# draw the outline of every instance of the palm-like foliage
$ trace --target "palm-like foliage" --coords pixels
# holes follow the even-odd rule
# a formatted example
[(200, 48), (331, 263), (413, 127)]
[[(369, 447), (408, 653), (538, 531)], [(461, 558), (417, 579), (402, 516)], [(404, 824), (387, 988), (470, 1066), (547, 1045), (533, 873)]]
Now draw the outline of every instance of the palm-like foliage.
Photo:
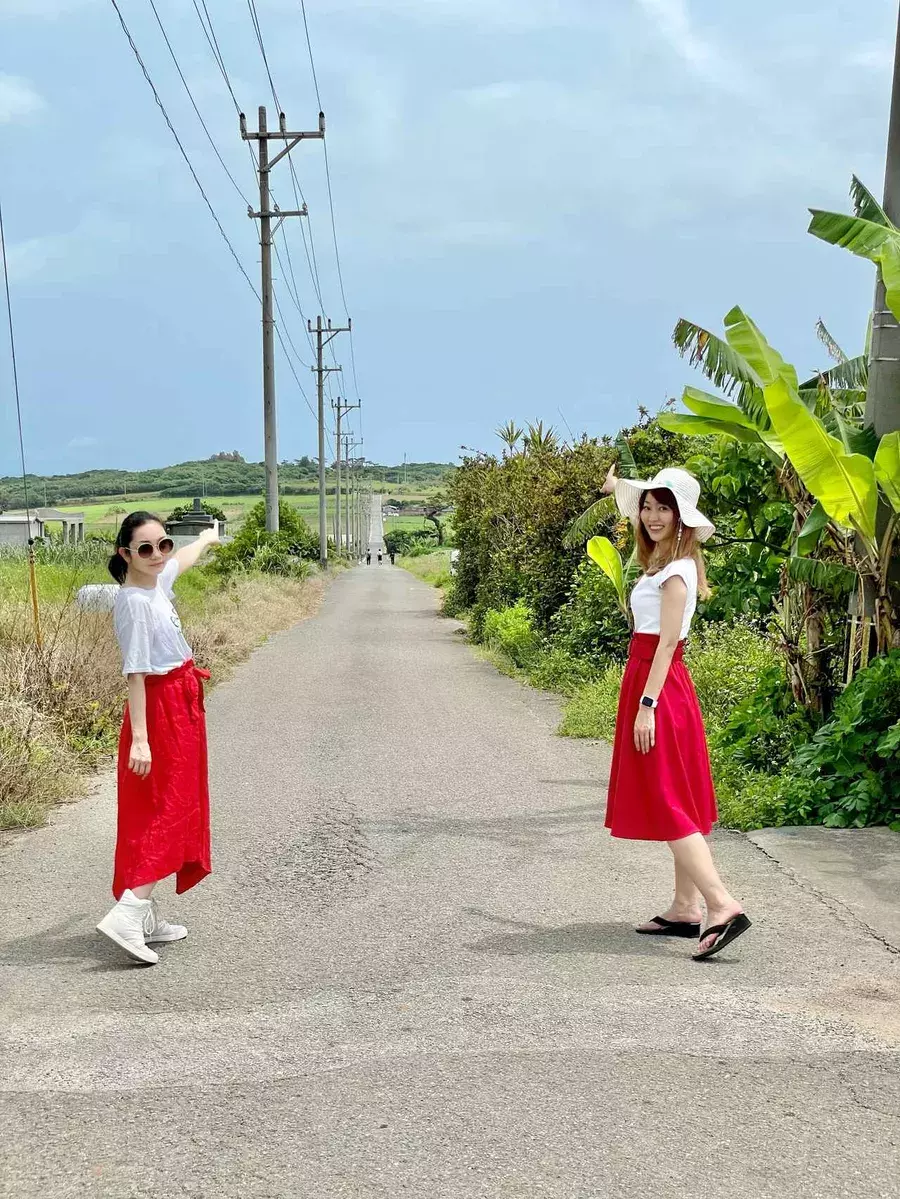
[(508, 449), (509, 453), (513, 453), (517, 445), (523, 434), (524, 430), (516, 425), (514, 421), (510, 420), (504, 425), (499, 427), (496, 431), (497, 436), (505, 443)]
[(533, 424), (529, 424), (523, 442), (525, 451), (533, 454), (548, 450), (556, 449), (558, 445), (558, 438), (555, 430), (551, 427), (544, 428), (543, 422), (539, 420)]

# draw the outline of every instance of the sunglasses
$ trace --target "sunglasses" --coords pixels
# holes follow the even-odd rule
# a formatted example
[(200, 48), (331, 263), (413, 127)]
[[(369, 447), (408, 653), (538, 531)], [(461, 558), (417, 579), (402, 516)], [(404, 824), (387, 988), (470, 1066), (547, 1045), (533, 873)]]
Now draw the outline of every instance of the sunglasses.
[(142, 542), (134, 549), (127, 547), (129, 553), (134, 554), (144, 559), (148, 559), (153, 556), (154, 551), (158, 549), (159, 553), (165, 556), (171, 554), (174, 550), (174, 541), (169, 537), (164, 537), (156, 543), (148, 542)]

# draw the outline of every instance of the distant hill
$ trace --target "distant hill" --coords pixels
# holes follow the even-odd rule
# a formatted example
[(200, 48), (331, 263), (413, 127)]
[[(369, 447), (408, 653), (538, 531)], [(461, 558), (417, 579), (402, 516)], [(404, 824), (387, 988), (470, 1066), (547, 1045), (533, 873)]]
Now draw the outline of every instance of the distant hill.
[[(264, 464), (235, 460), (236, 455), (215, 455), (211, 459), (140, 471), (105, 470), (99, 469), (70, 475), (28, 476), (29, 497), (32, 504), (80, 503), (91, 499), (151, 493), (161, 497), (179, 497), (204, 494), (224, 496), (262, 493), (265, 479)], [(430, 486), (441, 483), (455, 467), (445, 463), (412, 463), (385, 465), (369, 463), (363, 472), (364, 477), (391, 483)], [(318, 468), (314, 459), (305, 457), (296, 461), (280, 463), (279, 478), (285, 492), (308, 490), (318, 482)], [(22, 477), (0, 477), (0, 511), (23, 507), (25, 500)]]

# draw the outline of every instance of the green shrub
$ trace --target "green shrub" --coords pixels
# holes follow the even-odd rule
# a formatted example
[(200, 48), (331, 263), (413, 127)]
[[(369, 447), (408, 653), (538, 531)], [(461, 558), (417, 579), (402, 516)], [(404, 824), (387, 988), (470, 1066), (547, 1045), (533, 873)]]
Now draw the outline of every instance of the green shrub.
[(798, 750), (790, 767), (794, 780), (786, 793), (787, 818), (796, 823), (822, 823), (830, 827), (860, 827), (884, 823), (900, 831), (900, 650), (896, 650), (875, 660), (858, 674), (836, 701), (832, 717), (815, 733), (811, 741)]
[(583, 656), (575, 656), (563, 647), (549, 641), (531, 666), (529, 672), (529, 680), (533, 686), (544, 690), (555, 691), (564, 695), (572, 695), (581, 687), (594, 680), (603, 668), (594, 661)]
[(483, 625), (483, 641), (490, 649), (505, 654), (519, 668), (526, 669), (535, 662), (541, 646), (540, 639), (533, 626), (533, 619), (530, 611), (522, 602), (511, 607), (500, 610), (492, 609), (486, 612)]
[(613, 588), (600, 569), (590, 561), (585, 560), (577, 569), (574, 583), (566, 602), (552, 618), (550, 627), (553, 643), (573, 656), (586, 658), (598, 668), (611, 659), (624, 661), (627, 651), (630, 625), (619, 607)]
[(774, 664), (762, 670), (756, 690), (737, 706), (722, 726), (722, 743), (735, 763), (754, 770), (775, 773), (785, 768), (799, 747), (810, 740), (818, 727), (818, 722), (810, 711), (796, 703), (786, 681), (784, 669), (781, 664)]
[(785, 806), (784, 799), (789, 777), (782, 772), (774, 774), (749, 769), (736, 761), (719, 733), (712, 736), (709, 743), (711, 765), (716, 791), (719, 819), (721, 826), (742, 830), (779, 826), (785, 822)]
[(309, 574), (309, 562), (319, 560), (319, 534), (311, 530), (295, 507), (283, 501), (279, 505), (279, 530), (276, 534), (265, 530), (265, 502), (261, 501), (251, 509), (238, 533), (231, 541), (217, 551), (211, 569), (221, 575), (228, 575), (240, 570), (255, 570), (291, 578), (304, 578)]
[(731, 625), (717, 624), (695, 626), (685, 653), (685, 660), (693, 680), (708, 731), (722, 727), (741, 704), (753, 696), (763, 675), (777, 659), (774, 644), (751, 624), (739, 622)]

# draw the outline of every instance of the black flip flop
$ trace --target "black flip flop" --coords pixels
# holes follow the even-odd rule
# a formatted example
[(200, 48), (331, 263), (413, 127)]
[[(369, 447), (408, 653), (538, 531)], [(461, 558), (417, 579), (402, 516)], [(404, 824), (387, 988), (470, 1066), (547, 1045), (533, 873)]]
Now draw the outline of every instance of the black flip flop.
[(706, 949), (692, 956), (694, 961), (699, 961), (707, 959), (719, 952), (744, 932), (751, 927), (751, 921), (744, 913), (740, 913), (723, 923), (712, 926), (703, 931), (701, 940), (705, 940), (710, 934), (716, 936), (713, 944)]
[(636, 928), (636, 932), (643, 935), (668, 936), (679, 937), (689, 939), (697, 939), (700, 934), (700, 923), (677, 921), (672, 921), (660, 916), (654, 916), (651, 921), (660, 925), (659, 929), (652, 929)]

